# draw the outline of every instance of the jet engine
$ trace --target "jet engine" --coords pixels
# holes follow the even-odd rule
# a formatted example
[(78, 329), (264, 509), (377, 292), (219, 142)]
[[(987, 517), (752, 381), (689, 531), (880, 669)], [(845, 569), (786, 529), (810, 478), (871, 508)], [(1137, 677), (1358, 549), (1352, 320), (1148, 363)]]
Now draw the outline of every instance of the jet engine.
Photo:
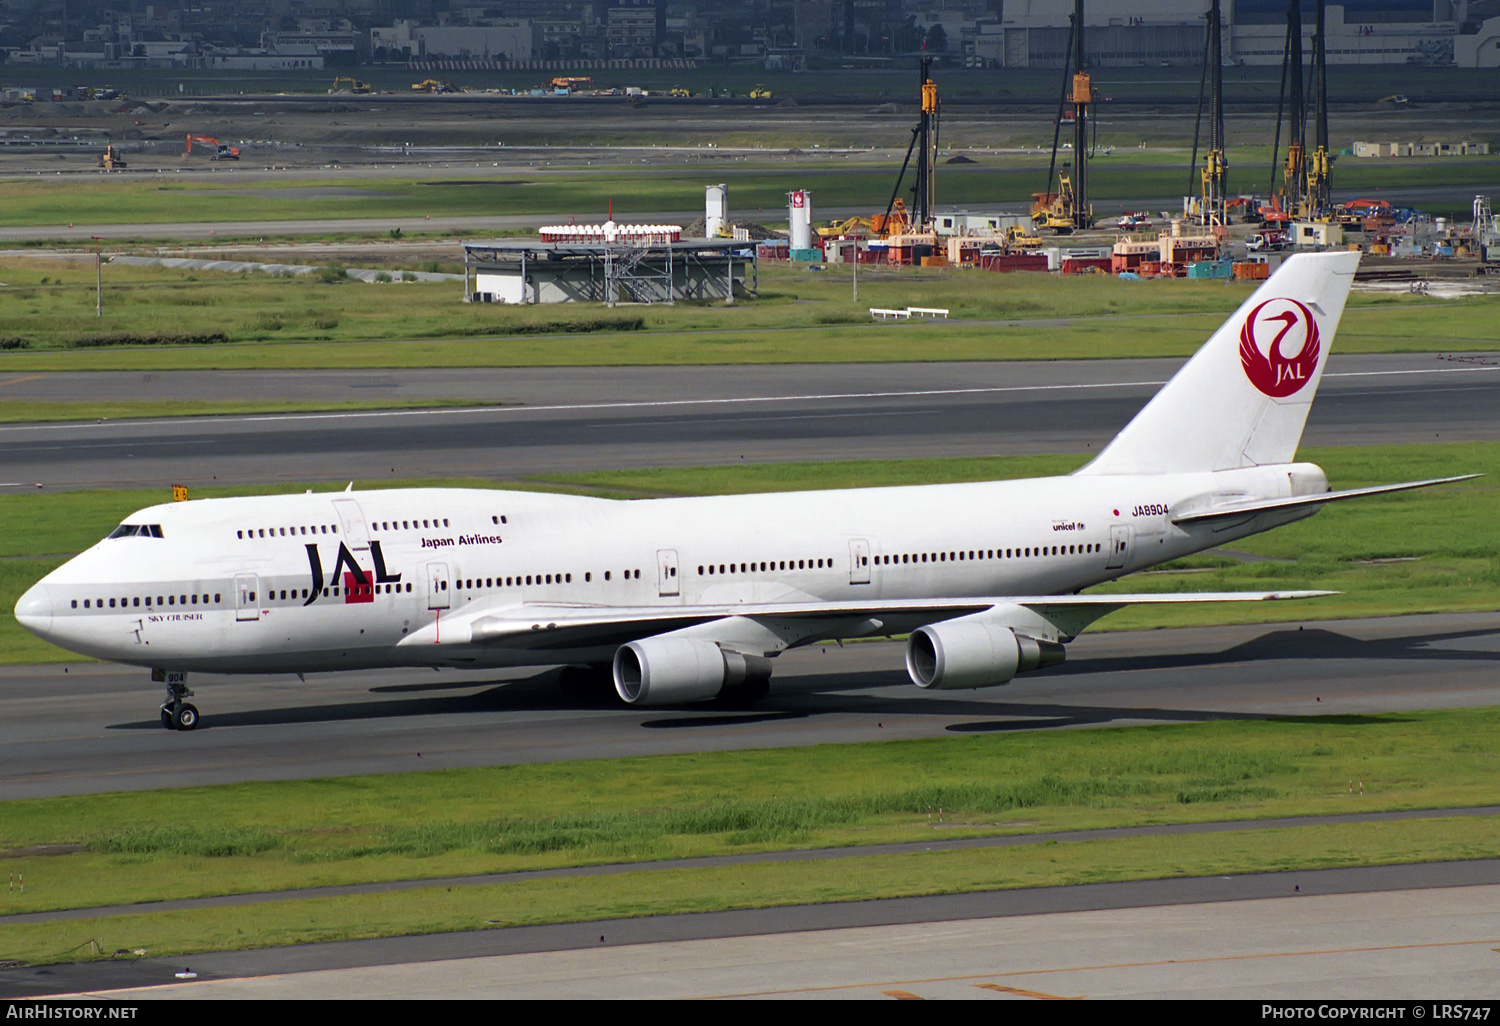
[(613, 665), (613, 675), (617, 693), (626, 704), (645, 706), (697, 702), (737, 693), (763, 693), (772, 671), (769, 659), (722, 648), (714, 642), (682, 637), (660, 636), (628, 643), (617, 650)]
[(1017, 674), (1063, 662), (1066, 654), (1063, 645), (1016, 633), (1012, 628), (986, 619), (984, 613), (946, 621), (919, 628), (910, 634), (906, 649), (907, 670), (914, 683), (923, 689), (944, 690), (976, 689), (1006, 684)]

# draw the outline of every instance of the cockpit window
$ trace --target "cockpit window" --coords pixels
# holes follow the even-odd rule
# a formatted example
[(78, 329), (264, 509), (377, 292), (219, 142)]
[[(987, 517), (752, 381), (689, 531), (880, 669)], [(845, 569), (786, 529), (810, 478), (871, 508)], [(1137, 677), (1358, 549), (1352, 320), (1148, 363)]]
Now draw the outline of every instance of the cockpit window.
[(163, 533), (160, 525), (134, 525), (121, 523), (107, 538), (114, 539), (133, 536), (163, 538)]

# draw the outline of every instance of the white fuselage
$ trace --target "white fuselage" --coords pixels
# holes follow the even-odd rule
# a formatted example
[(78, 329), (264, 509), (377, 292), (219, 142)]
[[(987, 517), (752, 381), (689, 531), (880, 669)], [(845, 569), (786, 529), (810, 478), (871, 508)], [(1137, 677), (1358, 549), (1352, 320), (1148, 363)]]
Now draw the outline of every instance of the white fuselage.
[(46, 577), (16, 608), (25, 627), (65, 648), (102, 659), (167, 669), (240, 673), (299, 672), (414, 665), (482, 667), (608, 661), (619, 642), (595, 640), (572, 649), (400, 644), (418, 632), (441, 638), (443, 623), (481, 605), (491, 613), (533, 605), (600, 609), (874, 600), (1064, 594), (1310, 515), (1315, 506), (1178, 527), (1171, 514), (1234, 500), (1284, 497), (1327, 480), (1312, 464), (1293, 464), (1201, 473), (1068, 477), (964, 484), (633, 501), (472, 489), (416, 489), (201, 500), (148, 507), (125, 521), (160, 528), (102, 541)]

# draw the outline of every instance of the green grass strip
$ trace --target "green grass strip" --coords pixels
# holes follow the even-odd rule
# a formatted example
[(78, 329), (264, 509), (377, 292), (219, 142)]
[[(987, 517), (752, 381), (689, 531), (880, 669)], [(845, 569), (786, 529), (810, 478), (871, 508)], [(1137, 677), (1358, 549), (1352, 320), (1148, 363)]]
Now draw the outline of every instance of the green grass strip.
[[(42, 371), (762, 364), (1186, 356), (1192, 353), (1253, 290), (1250, 284), (1164, 279), (1130, 282), (1107, 276), (1069, 276), (948, 269), (860, 270), (859, 303), (852, 299), (850, 271), (761, 265), (759, 299), (734, 305), (686, 303), (636, 308), (627, 314), (583, 303), (524, 307), (461, 302), (462, 289), (451, 283), (373, 285), (114, 265), (105, 270), (104, 323), (96, 316), (93, 268), (84, 265), (9, 256), (0, 260), (7, 320), (0, 346), (0, 390), (25, 386), (8, 378)], [(1500, 349), (1500, 297), (1489, 295), (1448, 301), (1406, 294), (1354, 295), (1344, 317), (1336, 352), (1444, 352)], [(951, 309), (949, 322), (871, 324), (869, 307), (902, 307), (917, 303)], [(215, 344), (123, 344), (79, 349), (102, 335), (116, 340), (224, 337)]]
[[(1095, 828), (1476, 805), (1493, 800), (1492, 754), (1500, 740), (1500, 708), (1029, 733), (528, 765), (9, 802), (0, 818), (0, 873), (24, 873), (27, 892), (5, 896), (0, 908), (14, 912), (366, 882), (749, 852)], [(94, 938), (105, 951), (145, 947), (151, 955), (493, 926), (1120, 880), (1493, 857), (1500, 835), (1495, 817), (1462, 817), (1274, 827), (1224, 833), (1055, 842), (977, 850), (856, 856), (829, 861), (660, 869), (611, 875), (511, 882), (29, 924), (0, 922), (0, 953), (44, 962)], [(34, 855), (37, 845), (64, 845), (65, 855)]]

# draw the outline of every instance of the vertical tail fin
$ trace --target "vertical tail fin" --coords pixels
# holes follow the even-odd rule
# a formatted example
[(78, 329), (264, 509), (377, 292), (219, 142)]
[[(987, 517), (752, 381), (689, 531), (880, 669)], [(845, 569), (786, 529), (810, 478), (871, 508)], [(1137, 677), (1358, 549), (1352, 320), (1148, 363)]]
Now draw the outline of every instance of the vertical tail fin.
[(1292, 462), (1361, 256), (1356, 251), (1293, 255), (1241, 306), (1094, 460), (1076, 473), (1084, 475), (1207, 471)]

